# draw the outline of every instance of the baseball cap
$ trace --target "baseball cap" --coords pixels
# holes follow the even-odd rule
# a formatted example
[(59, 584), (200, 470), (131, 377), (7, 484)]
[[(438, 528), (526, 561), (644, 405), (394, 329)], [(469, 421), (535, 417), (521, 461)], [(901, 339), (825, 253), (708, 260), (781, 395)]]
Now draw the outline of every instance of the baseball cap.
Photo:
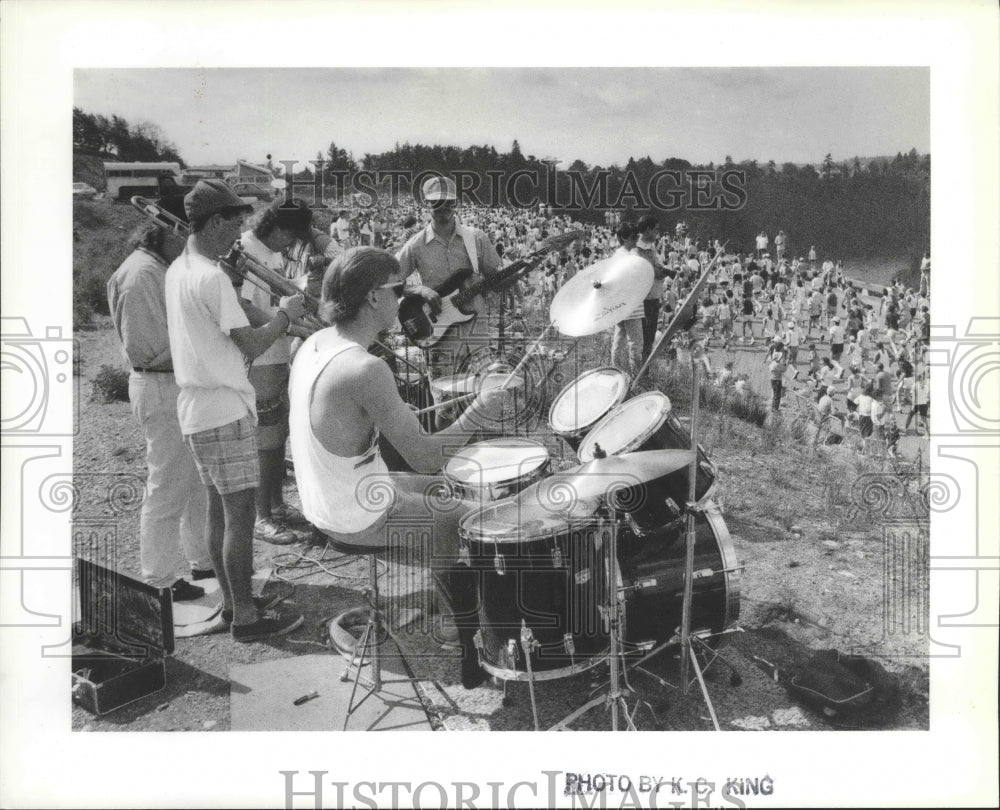
[(202, 219), (224, 210), (236, 210), (251, 211), (252, 207), (244, 202), (227, 183), (219, 179), (203, 179), (198, 181), (194, 188), (184, 197), (184, 208), (189, 220)]
[(443, 200), (457, 200), (457, 190), (454, 181), (448, 178), (442, 177), (431, 177), (422, 184), (422, 193), (423, 199), (427, 202), (431, 202)]

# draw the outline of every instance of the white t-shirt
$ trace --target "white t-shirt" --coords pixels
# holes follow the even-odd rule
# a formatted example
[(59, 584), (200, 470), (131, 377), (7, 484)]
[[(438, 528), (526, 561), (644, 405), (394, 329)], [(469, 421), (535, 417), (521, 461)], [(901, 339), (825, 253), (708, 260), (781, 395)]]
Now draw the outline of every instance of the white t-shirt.
[[(240, 242), (245, 252), (253, 259), (283, 276), (284, 260), (281, 254), (273, 252), (249, 230), (241, 235)], [(276, 315), (280, 299), (260, 286), (261, 282), (246, 280), (241, 289), (241, 297), (251, 303), (271, 318)], [(254, 366), (277, 364), (286, 364), (290, 362), (290, 338), (280, 336), (266, 351), (254, 360)]]
[(167, 271), (165, 288), (168, 328), (176, 382), (180, 388), (177, 407), (182, 433), (187, 435), (229, 424), (249, 414), (256, 419), (255, 392), (248, 379), (243, 355), (229, 336), (230, 330), (250, 326), (229, 277), (213, 262), (186, 249)]

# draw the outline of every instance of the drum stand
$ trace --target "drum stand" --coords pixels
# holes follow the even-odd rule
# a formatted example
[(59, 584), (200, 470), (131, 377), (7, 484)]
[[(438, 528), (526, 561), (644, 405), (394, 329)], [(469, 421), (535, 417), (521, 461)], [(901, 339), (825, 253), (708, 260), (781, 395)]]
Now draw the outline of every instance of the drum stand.
[(609, 651), (608, 658), (610, 679), (607, 694), (593, 698), (548, 729), (554, 731), (566, 730), (569, 724), (591, 710), (600, 706), (610, 709), (612, 731), (619, 731), (619, 709), (624, 719), (628, 731), (638, 731), (633, 719), (643, 703), (652, 711), (652, 707), (644, 701), (638, 702), (631, 713), (625, 699), (630, 690), (622, 690), (621, 683), (625, 673), (619, 662), (624, 660), (623, 640), (621, 634), (621, 619), (623, 605), (617, 584), (620, 580), (617, 553), (617, 542), (618, 522), (610, 519), (611, 531), (604, 533), (609, 564), (606, 572), (608, 579), (608, 602), (604, 611), (609, 621)]

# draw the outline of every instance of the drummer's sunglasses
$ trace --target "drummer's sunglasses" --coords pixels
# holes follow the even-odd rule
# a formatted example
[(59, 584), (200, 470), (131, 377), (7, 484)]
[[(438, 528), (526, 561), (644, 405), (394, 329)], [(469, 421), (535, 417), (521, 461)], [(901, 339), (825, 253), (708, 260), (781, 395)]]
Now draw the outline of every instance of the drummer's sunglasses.
[(391, 289), (395, 294), (397, 300), (402, 298), (405, 285), (405, 282), (394, 282), (380, 285), (375, 289)]
[(457, 200), (451, 199), (430, 201), (428, 204), (432, 210), (453, 209), (457, 207)]

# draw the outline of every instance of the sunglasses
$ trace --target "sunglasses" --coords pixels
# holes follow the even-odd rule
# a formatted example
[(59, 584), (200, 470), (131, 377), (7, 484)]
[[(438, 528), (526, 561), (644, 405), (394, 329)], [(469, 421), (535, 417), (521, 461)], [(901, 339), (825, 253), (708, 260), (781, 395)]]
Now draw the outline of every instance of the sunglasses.
[(392, 289), (398, 301), (403, 297), (405, 284), (404, 282), (393, 282), (377, 286), (375, 289)]
[(445, 210), (457, 208), (457, 200), (438, 200), (436, 201), (431, 201), (428, 203), (431, 209), (436, 210)]

